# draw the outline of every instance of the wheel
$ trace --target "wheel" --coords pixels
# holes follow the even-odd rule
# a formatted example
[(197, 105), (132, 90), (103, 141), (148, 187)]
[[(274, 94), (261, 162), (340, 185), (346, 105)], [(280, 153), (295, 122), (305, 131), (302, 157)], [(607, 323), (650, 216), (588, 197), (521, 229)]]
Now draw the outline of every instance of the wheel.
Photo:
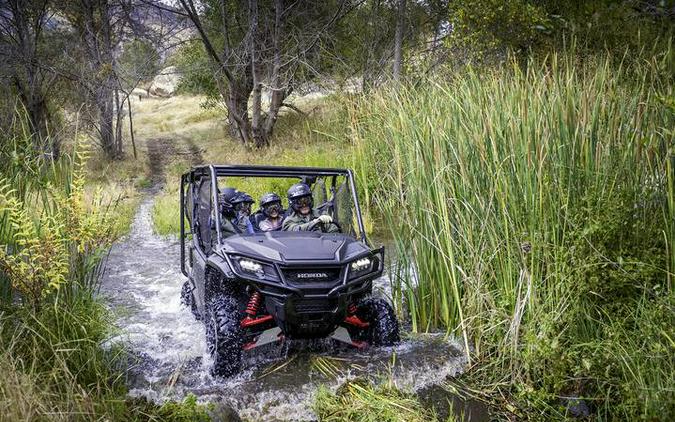
[(363, 300), (358, 304), (356, 314), (362, 321), (370, 323), (368, 327), (362, 330), (358, 337), (372, 345), (379, 346), (390, 346), (400, 341), (398, 322), (391, 306), (385, 300), (374, 298), (368, 298)]
[(201, 320), (201, 315), (199, 312), (193, 296), (193, 294), (190, 288), (190, 283), (188, 279), (183, 285), (181, 291), (181, 303), (186, 306), (189, 307), (193, 315), (197, 320)]
[(206, 337), (208, 349), (214, 363), (212, 371), (214, 375), (228, 377), (236, 374), (240, 371), (243, 340), (243, 331), (240, 326), (243, 315), (238, 302), (233, 296), (223, 294), (212, 298), (207, 305), (206, 311), (207, 317), (205, 322), (206, 326)]

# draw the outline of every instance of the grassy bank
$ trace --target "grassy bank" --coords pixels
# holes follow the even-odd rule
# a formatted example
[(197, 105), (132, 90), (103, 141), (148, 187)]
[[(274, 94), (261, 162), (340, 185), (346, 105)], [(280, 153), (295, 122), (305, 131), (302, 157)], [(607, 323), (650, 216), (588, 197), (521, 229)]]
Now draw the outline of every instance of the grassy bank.
[(446, 83), (366, 97), (352, 106), (350, 120), (357, 151), (355, 166), (370, 204), (377, 204), (398, 245), (401, 263), (396, 292), (399, 308), (409, 311), (414, 330), (422, 331), (441, 326), (462, 336), (478, 368), (469, 375), (486, 390), (503, 393), (516, 400), (523, 415), (563, 416), (566, 397), (583, 397), (600, 419), (633, 419), (668, 420), (675, 417), (675, 342), (675, 295), (672, 284), (675, 276), (675, 218), (672, 51), (663, 56), (616, 68), (609, 59), (580, 63), (563, 57), (485, 74), (469, 73)]
[(134, 420), (138, 421), (181, 420), (206, 420), (205, 409), (190, 400), (183, 404), (171, 403), (161, 406), (141, 401), (131, 401), (126, 398), (125, 372), (131, 363), (121, 347), (103, 346), (114, 333), (113, 321), (106, 308), (96, 296), (104, 258), (111, 243), (126, 228), (122, 216), (131, 214), (129, 205), (124, 205), (124, 214), (117, 211), (121, 198), (111, 196), (115, 189), (97, 189), (86, 183), (86, 155), (80, 145), (55, 163), (28, 153), (32, 145), (30, 139), (19, 134), (14, 139), (2, 139), (0, 154), (0, 246), (0, 366), (4, 376), (0, 379), (0, 421)]

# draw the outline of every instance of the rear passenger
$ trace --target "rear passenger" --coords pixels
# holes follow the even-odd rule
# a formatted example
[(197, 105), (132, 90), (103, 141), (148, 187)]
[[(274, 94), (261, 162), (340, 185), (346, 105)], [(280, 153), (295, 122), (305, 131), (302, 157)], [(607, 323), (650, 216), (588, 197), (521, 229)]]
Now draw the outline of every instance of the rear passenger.
[(260, 202), (262, 217), (258, 224), (259, 229), (264, 232), (280, 230), (284, 219), (283, 214), (283, 209), (281, 203), (281, 198), (275, 193), (266, 193), (261, 197)]

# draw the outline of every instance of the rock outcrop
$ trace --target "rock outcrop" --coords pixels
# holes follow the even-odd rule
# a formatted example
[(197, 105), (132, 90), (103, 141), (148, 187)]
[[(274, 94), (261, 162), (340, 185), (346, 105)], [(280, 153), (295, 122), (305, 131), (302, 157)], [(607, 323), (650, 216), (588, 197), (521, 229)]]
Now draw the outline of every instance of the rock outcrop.
[(148, 91), (150, 95), (161, 97), (170, 97), (175, 93), (181, 78), (181, 76), (175, 66), (170, 66), (163, 69), (153, 80)]

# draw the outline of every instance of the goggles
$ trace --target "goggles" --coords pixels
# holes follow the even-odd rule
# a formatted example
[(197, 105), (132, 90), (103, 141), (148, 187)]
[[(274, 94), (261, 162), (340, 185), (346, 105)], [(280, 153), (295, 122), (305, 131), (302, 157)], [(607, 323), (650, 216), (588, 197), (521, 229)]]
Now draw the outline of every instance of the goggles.
[(263, 207), (264, 211), (268, 214), (269, 214), (276, 211), (278, 214), (281, 210), (281, 206), (279, 203), (275, 202), (269, 204), (267, 204)]
[(237, 211), (251, 212), (251, 203), (245, 202), (237, 204), (236, 203), (235, 210)]
[(298, 198), (295, 202), (297, 207), (303, 207), (308, 206), (306, 207), (311, 207), (313, 201), (311, 196), (303, 196), (305, 197)]

